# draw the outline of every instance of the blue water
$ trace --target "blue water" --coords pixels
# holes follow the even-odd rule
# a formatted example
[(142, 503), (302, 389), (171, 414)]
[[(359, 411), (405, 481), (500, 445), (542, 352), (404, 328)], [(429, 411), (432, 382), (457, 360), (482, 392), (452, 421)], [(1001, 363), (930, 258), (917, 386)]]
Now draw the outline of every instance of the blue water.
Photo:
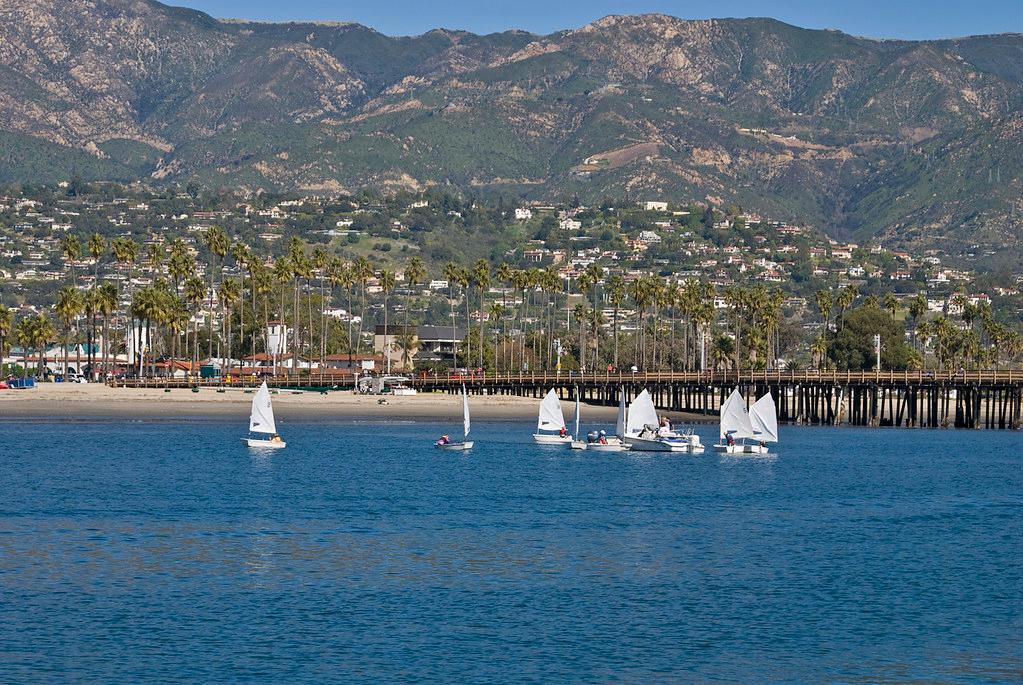
[[(1021, 682), (1023, 671), (1023, 436), (1016, 433), (785, 428), (776, 458), (580, 453), (531, 445), (529, 423), (478, 422), (473, 430), (478, 448), (466, 454), (438, 453), (428, 443), (453, 426), (433, 423), (290, 423), (283, 427), (289, 448), (267, 455), (244, 449), (237, 421), (0, 422), (0, 682), (587, 682)], [(701, 430), (709, 444), (714, 427)]]

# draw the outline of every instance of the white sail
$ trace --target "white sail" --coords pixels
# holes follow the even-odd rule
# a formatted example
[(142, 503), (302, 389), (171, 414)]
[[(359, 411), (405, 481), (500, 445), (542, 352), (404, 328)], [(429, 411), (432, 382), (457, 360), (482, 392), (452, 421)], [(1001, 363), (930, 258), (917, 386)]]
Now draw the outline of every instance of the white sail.
[(562, 411), (560, 401), (555, 390), (551, 389), (540, 404), (537, 428), (538, 431), (559, 431), (567, 426), (566, 425)]
[(764, 442), (778, 442), (777, 410), (772, 395), (768, 392), (754, 403), (749, 412), (749, 416), (753, 429), (755, 438)]
[(645, 426), (652, 426), (655, 430), (658, 426), (658, 416), (650, 395), (645, 388), (633, 401), (629, 407), (626, 428), (626, 435), (631, 436), (636, 436), (642, 431)]
[(575, 435), (577, 439), (579, 438), (580, 424), (580, 399), (579, 394), (577, 388), (576, 394), (575, 409), (575, 413), (574, 417), (575, 421)]
[(729, 433), (735, 439), (755, 437), (753, 427), (749, 416), (744, 407), (745, 402), (737, 387), (721, 406), (720, 413), (720, 436), (723, 441)]
[(470, 417), (468, 401), (465, 387), (463, 384), (463, 414), (464, 436), (467, 437), (470, 431)]
[(624, 388), (620, 388), (620, 400), (617, 417), (616, 426), (616, 435), (620, 438), (625, 436), (626, 428), (626, 404)]
[(275, 434), (277, 433), (271, 401), (270, 393), (264, 381), (253, 399), (251, 408), (249, 430), (254, 433)]

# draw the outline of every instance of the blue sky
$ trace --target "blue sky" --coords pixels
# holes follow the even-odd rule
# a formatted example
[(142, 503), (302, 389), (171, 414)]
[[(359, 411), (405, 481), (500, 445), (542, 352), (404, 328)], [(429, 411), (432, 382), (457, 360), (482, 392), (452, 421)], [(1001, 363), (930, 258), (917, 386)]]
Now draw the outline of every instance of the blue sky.
[(468, 30), (483, 33), (519, 28), (542, 34), (579, 26), (607, 14), (659, 12), (690, 18), (767, 16), (808, 28), (834, 28), (861, 36), (918, 39), (949, 37), (986, 33), (1023, 32), (1023, 0), (815, 0), (450, 0), (442, 3), (423, 0), (249, 0), (163, 0), (171, 4), (189, 6), (219, 17), (276, 21), (299, 20), (357, 21), (390, 35), (415, 35), (436, 27)]

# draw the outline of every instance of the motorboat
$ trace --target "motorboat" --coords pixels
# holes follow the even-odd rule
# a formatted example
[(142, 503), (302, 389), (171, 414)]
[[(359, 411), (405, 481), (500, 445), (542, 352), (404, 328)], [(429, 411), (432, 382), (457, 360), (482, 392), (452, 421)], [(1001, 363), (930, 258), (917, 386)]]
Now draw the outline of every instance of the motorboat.
[(649, 392), (645, 388), (629, 405), (623, 439), (632, 451), (677, 452), (695, 454), (704, 452), (704, 447), (698, 435), (691, 431), (679, 432), (674, 431), (666, 420), (660, 420)]

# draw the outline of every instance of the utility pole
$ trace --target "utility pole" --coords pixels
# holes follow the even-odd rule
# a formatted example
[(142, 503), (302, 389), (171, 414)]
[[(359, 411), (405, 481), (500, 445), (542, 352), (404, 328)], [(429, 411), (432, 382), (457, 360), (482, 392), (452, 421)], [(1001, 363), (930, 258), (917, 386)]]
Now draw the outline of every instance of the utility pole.
[(873, 337), (874, 341), (876, 358), (876, 365), (875, 370), (880, 373), (881, 367), (881, 338), (880, 334), (875, 334)]

